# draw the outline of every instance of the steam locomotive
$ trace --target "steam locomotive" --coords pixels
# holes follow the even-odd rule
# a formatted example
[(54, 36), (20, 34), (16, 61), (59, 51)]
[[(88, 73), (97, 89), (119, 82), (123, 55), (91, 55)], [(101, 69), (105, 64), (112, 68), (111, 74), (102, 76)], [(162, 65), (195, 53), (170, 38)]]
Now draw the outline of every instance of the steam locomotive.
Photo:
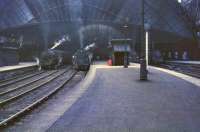
[(49, 50), (43, 52), (39, 58), (39, 65), (41, 69), (56, 69), (64, 65), (65, 64), (71, 64), (71, 54), (60, 50), (53, 50), (49, 49)]
[(72, 62), (74, 69), (79, 70), (85, 71), (89, 70), (90, 66), (91, 62), (92, 64), (93, 56), (93, 51), (96, 47), (95, 43), (93, 43), (87, 46), (83, 49), (81, 49), (77, 50), (77, 51), (72, 57)]
[[(77, 50), (74, 54), (70, 52), (66, 52), (61, 50), (56, 50), (54, 47), (43, 52), (39, 58), (39, 65), (41, 69), (56, 69), (65, 64), (71, 64), (71, 62), (75, 70), (81, 70), (86, 71), (84, 70), (89, 70), (90, 65), (92, 61), (93, 55), (93, 51), (96, 46), (95, 47), (95, 43), (93, 43), (91, 44), (86, 46), (85, 48)], [(62, 42), (61, 40), (60, 44)]]
[(64, 35), (60, 40), (54, 42), (54, 46), (49, 49), (45, 51), (43, 51), (41, 55), (38, 60), (39, 60), (39, 65), (41, 69), (56, 69), (61, 66), (65, 64), (70, 64), (71, 62), (71, 58), (72, 54), (71, 53), (66, 51), (56, 49), (60, 46), (62, 46), (62, 45), (71, 41), (69, 36), (68, 35)]
[(89, 70), (90, 65), (90, 61), (89, 56), (87, 52), (81, 49), (82, 50), (78, 50), (72, 57), (72, 60), (73, 68), (77, 70), (85, 71)]

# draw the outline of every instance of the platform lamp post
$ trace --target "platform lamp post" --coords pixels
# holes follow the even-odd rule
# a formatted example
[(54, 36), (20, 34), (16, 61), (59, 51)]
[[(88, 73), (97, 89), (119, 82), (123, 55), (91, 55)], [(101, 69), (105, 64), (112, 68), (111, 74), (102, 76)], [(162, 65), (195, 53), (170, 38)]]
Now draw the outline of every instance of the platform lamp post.
[[(149, 32), (151, 27), (149, 23), (145, 23), (144, 28), (145, 29), (145, 54), (146, 56), (145, 56), (145, 59), (146, 59), (147, 71), (148, 71), (148, 65), (149, 65), (149, 39), (150, 37), (149, 37)], [(148, 72), (147, 73), (148, 73)]]
[[(125, 25), (123, 26), (125, 34), (125, 39), (128, 39), (128, 29), (129, 27), (127, 23), (128, 22), (128, 18), (126, 21), (127, 21)], [(128, 68), (128, 53), (125, 53), (124, 58), (124, 68)]]
[(145, 16), (144, 12), (145, 14), (144, 9), (144, 0), (141, 0), (141, 23), (142, 21), (141, 26), (141, 48), (140, 63), (140, 80), (145, 81), (148, 79), (147, 74), (147, 67), (146, 63), (147, 65), (146, 58), (146, 53), (145, 38), (145, 34), (144, 25), (145, 27), (144, 20), (144, 14)]

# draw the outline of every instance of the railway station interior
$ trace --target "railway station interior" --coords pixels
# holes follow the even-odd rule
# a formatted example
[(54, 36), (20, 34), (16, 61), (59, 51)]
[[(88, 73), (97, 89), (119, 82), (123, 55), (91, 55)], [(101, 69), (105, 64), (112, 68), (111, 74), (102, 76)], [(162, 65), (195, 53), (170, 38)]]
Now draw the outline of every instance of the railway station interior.
[(0, 0), (0, 131), (4, 132), (200, 132), (200, 0)]

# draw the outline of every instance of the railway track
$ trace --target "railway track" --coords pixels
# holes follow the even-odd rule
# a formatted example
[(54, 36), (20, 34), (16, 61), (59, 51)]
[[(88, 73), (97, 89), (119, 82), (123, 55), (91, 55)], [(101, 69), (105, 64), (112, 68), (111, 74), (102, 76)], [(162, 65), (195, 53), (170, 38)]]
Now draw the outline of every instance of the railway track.
[(37, 65), (34, 65), (33, 63), (33, 65), (21, 67), (16, 66), (15, 68), (15, 66), (11, 67), (7, 66), (9, 67), (3, 67), (5, 68), (1, 69), (0, 74), (0, 83), (1, 83), (17, 79), (17, 78), (22, 77), (26, 75), (31, 74), (37, 71), (38, 70)]
[(19, 78), (24, 78), (22, 77), (27, 76), (33, 74), (35, 72), (37, 72), (37, 70), (31, 70), (24, 73), (15, 75), (13, 75), (13, 76), (6, 79), (0, 80), (0, 84), (3, 83), (10, 81), (15, 80)]
[(45, 78), (51, 75), (57, 71), (51, 71), (47, 72), (44, 72), (35, 74), (32, 76), (19, 81), (15, 81), (15, 83), (9, 83), (11, 84), (4, 87), (0, 87), (0, 96), (5, 94), (19, 89), (29, 85), (38, 81), (41, 79)]
[(37, 76), (45, 72), (43, 71), (36, 71), (38, 72), (27, 74), (29, 75), (25, 75), (18, 78), (5, 81), (0, 83), (0, 88), (3, 88), (12, 84), (16, 84), (18, 82), (31, 78), (35, 76)]
[(46, 100), (51, 96), (55, 94), (58, 91), (62, 89), (64, 85), (70, 81), (77, 73), (77, 72), (68, 67), (67, 69), (63, 69), (59, 70), (50, 71), (40, 74), (43, 75), (38, 77), (30, 79), (28, 83), (27, 80), (25, 85), (23, 81), (20, 81), (18, 86), (14, 87), (11, 87), (12, 84), (10, 85), (2, 91), (0, 93), (0, 128), (4, 127), (9, 123), (15, 121), (15, 119), (19, 117), (32, 109), (37, 106), (41, 103)]
[(160, 67), (172, 70), (188, 75), (193, 77), (200, 78), (200, 67), (199, 65), (189, 64), (172, 63), (167, 63), (165, 64), (161, 64)]

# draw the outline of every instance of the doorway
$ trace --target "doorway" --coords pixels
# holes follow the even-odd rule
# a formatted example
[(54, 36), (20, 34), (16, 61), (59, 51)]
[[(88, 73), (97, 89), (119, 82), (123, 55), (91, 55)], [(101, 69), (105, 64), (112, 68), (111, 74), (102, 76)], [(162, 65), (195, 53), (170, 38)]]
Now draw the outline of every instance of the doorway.
[(123, 52), (116, 52), (114, 53), (115, 59), (115, 65), (118, 66), (124, 65), (124, 57), (125, 53)]

